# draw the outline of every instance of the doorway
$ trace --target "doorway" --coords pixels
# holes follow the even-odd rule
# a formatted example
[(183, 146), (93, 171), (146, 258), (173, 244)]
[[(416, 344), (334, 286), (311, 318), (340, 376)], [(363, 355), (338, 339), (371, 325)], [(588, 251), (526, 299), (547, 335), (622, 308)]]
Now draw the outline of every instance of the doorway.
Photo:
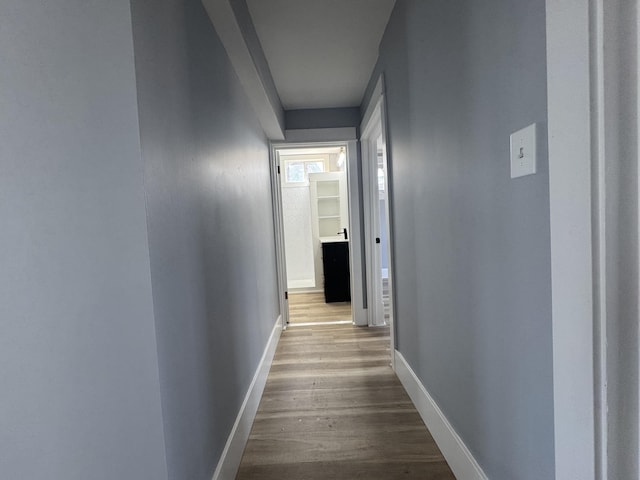
[(373, 93), (371, 101), (365, 113), (361, 128), (362, 164), (364, 211), (364, 239), (367, 270), (368, 326), (388, 326), (390, 330), (392, 356), (392, 364), (394, 364), (395, 335), (394, 331), (392, 238), (390, 180), (384, 109), (384, 97), (382, 89), (382, 78), (380, 78)]
[(276, 181), (274, 187), (277, 191), (274, 197), (280, 211), (280, 233), (283, 253), (284, 275), (286, 326), (337, 323), (352, 323), (350, 264), (350, 226), (346, 144), (317, 145), (281, 145), (274, 148)]

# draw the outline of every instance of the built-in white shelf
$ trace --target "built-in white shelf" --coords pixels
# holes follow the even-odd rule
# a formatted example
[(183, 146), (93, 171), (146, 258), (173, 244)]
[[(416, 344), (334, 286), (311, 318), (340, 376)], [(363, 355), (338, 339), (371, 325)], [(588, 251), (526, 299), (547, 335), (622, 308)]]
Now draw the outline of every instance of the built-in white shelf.
[(316, 285), (321, 286), (324, 280), (322, 261), (321, 244), (330, 241), (345, 241), (340, 234), (348, 225), (346, 177), (345, 172), (329, 172), (325, 173), (315, 173), (309, 174), (311, 211), (312, 215), (312, 225), (314, 245), (314, 255), (316, 270)]

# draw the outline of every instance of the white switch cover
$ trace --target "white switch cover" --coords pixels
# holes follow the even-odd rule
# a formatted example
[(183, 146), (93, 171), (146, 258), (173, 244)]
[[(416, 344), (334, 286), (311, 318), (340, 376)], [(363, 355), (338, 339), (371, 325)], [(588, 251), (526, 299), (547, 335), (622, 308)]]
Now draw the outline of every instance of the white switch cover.
[(511, 178), (516, 178), (536, 173), (537, 153), (537, 129), (535, 123), (510, 135), (511, 174)]

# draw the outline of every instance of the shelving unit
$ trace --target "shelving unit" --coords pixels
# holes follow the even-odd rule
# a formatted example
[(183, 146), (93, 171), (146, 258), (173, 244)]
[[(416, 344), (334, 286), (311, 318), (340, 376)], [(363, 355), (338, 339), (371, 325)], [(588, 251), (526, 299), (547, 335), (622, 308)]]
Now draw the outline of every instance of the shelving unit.
[(316, 269), (316, 285), (321, 286), (327, 278), (323, 273), (323, 264), (321, 244), (327, 242), (345, 242), (343, 232), (348, 226), (346, 176), (344, 172), (321, 173), (309, 174), (311, 208), (314, 250), (314, 261)]

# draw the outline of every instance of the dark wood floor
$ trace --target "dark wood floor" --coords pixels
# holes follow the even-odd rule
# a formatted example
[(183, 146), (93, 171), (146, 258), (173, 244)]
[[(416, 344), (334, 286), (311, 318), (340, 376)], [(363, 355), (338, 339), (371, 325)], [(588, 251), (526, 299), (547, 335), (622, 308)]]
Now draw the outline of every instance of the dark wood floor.
[(236, 478), (240, 480), (276, 480), (356, 479), (385, 480), (403, 479), (444, 480), (455, 479), (439, 450), (390, 366), (389, 328), (370, 328), (347, 325), (322, 325), (291, 328), (284, 332), (279, 344), (253, 428)]

